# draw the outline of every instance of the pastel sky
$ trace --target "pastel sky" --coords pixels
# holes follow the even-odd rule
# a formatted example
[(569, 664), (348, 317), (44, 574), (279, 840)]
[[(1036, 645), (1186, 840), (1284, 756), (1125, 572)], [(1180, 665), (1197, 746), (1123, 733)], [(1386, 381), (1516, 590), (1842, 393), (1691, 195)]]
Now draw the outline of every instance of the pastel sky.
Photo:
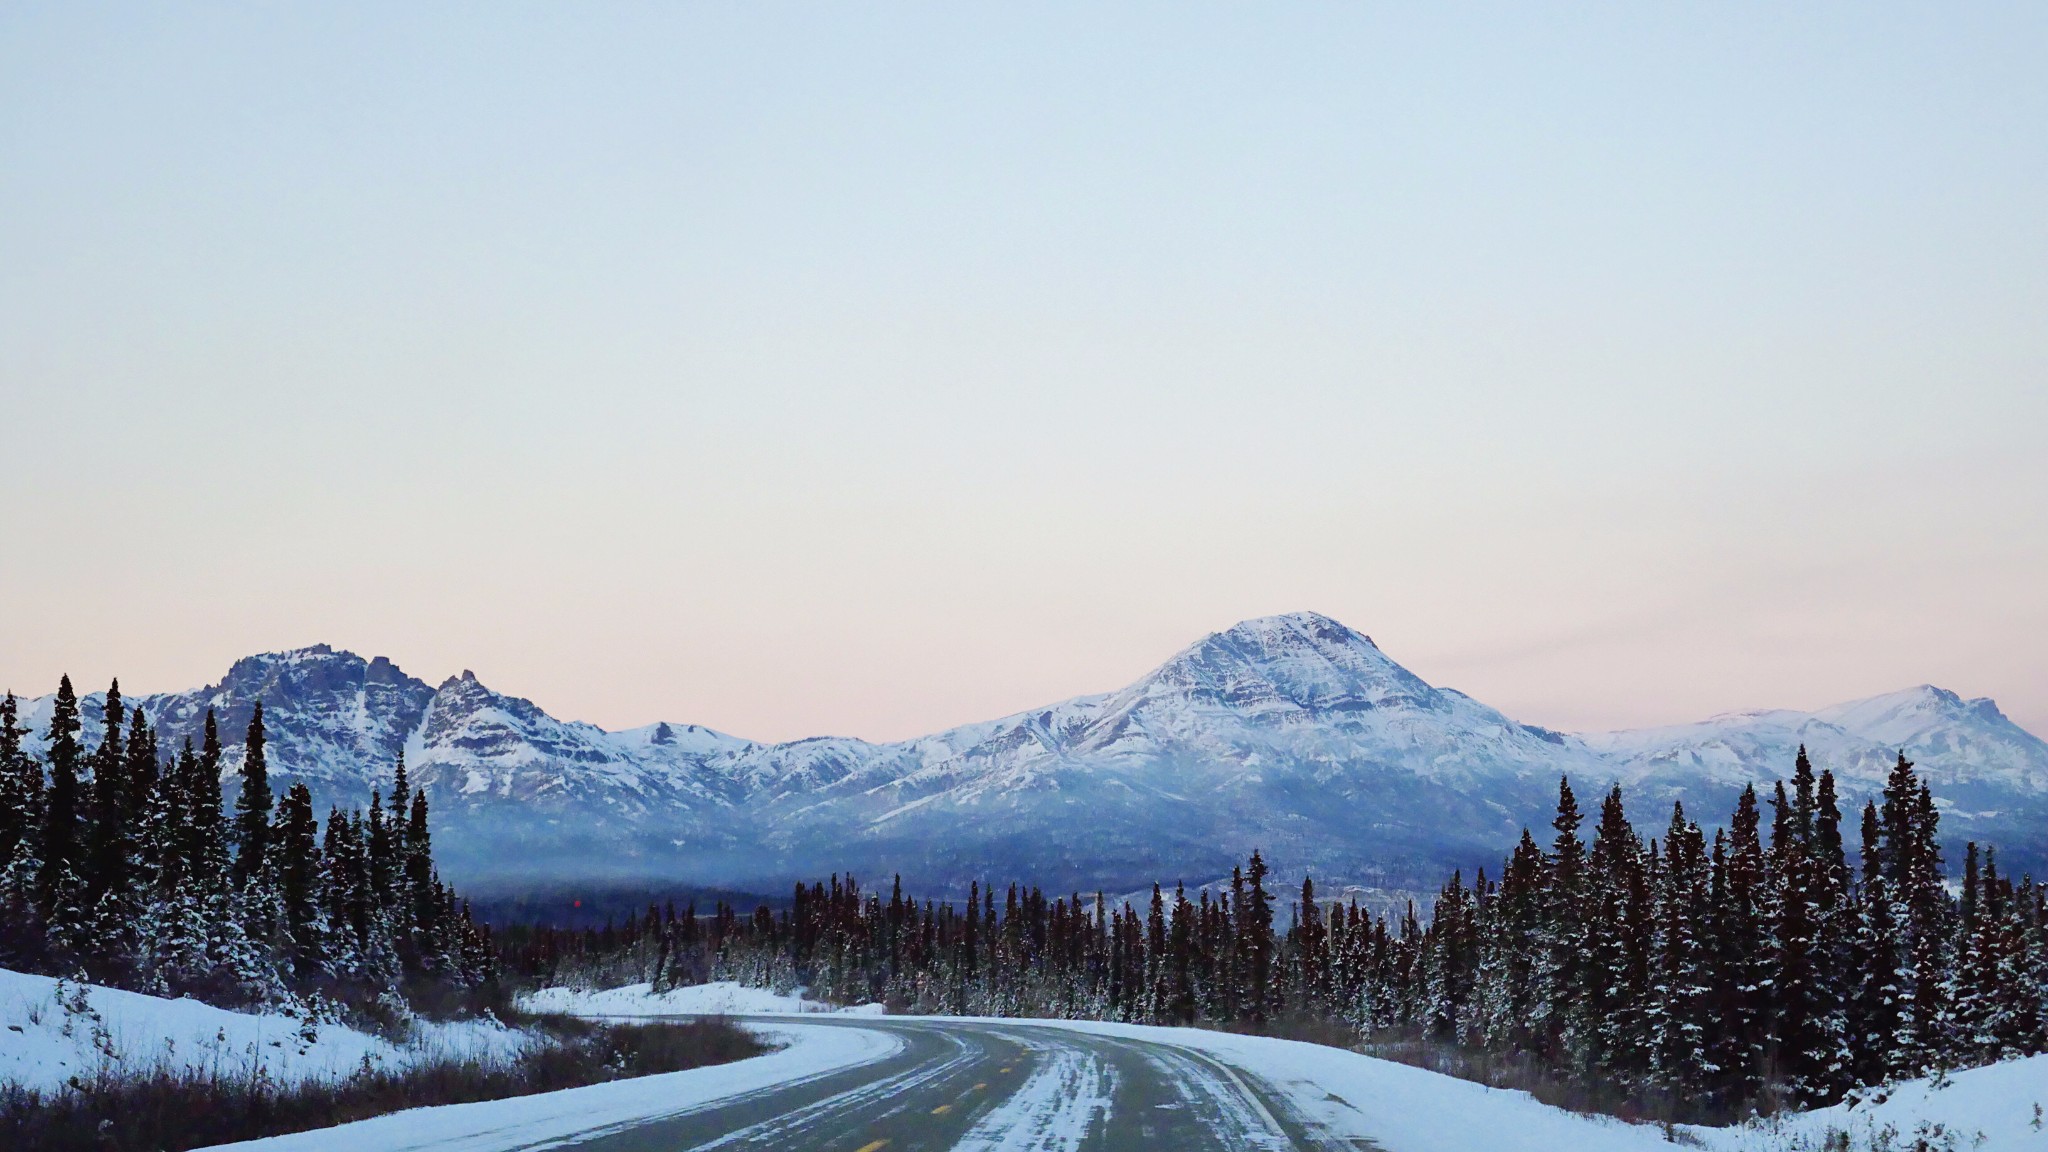
[(1311, 607), (1369, 633), (1408, 667), (1532, 722), (1579, 729), (1684, 721), (1747, 706), (1814, 706), (1928, 681), (1999, 700), (2019, 721), (2048, 730), (2048, 5), (1589, 5), (1153, 4), (91, 5), (0, 6), (0, 688), (45, 693), (60, 673), (152, 691), (212, 682), (235, 656), (322, 641), (391, 658), (431, 681), (470, 667), (488, 684), (606, 726), (685, 719), (756, 737), (909, 735), (1126, 683), (1200, 635), (1246, 617)]

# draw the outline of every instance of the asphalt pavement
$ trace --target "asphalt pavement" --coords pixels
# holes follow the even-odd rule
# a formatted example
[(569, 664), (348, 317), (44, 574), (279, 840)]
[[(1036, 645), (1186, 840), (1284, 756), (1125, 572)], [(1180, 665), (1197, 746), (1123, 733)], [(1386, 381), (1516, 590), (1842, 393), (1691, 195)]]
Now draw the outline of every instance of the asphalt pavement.
[(768, 1090), (566, 1145), (580, 1152), (946, 1152), (1050, 1152), (1054, 1150), (1272, 1152), (1291, 1149), (1358, 1152), (1372, 1145), (1334, 1139), (1289, 1110), (1284, 1097), (1253, 1077), (1194, 1051), (1143, 1040), (996, 1022), (863, 1017), (853, 1021), (808, 1016), (803, 1023), (885, 1030), (902, 1038), (903, 1051), (875, 1063)]

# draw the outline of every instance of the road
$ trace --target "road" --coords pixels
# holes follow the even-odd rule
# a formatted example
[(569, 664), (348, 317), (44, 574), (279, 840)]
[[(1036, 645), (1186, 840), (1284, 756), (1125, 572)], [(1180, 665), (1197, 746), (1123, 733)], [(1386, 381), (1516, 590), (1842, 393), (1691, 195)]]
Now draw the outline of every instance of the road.
[(998, 1022), (873, 1018), (839, 1021), (808, 1017), (804, 1023), (886, 1030), (902, 1038), (903, 1050), (880, 1061), (564, 1145), (582, 1152), (684, 1152), (690, 1150), (809, 1152), (1035, 1152), (1074, 1148), (1089, 1152), (1307, 1150), (1358, 1152), (1373, 1145), (1329, 1137), (1292, 1112), (1272, 1088), (1199, 1052), (1147, 1041)]

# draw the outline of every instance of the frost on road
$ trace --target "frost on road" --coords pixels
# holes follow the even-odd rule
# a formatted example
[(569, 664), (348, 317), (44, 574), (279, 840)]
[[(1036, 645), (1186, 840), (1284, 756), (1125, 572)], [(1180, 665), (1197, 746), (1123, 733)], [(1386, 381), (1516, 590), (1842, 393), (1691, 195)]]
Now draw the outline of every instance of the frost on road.
[(956, 1152), (1044, 1152), (1080, 1148), (1097, 1125), (1109, 1117), (1117, 1084), (1115, 1070), (1087, 1051), (1069, 1045), (1047, 1045), (1026, 1039), (1025, 1048), (1043, 1054), (1043, 1062), (1015, 1093), (987, 1114), (955, 1145)]

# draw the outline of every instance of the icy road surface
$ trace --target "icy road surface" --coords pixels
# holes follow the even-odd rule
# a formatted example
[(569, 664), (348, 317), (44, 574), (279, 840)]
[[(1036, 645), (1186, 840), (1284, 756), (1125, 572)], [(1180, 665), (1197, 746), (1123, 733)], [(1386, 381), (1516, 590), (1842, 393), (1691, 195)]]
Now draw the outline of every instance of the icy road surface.
[(1371, 1147), (1353, 1141), (1332, 1141), (1290, 1111), (1278, 1094), (1205, 1054), (1150, 1041), (1005, 1022), (898, 1018), (823, 1025), (885, 1031), (902, 1041), (901, 1051), (874, 1064), (709, 1109), (575, 1143), (582, 1152), (671, 1152), (682, 1149), (908, 1152), (919, 1149), (977, 1152), (1094, 1149), (1267, 1150)]
[[(1225, 1150), (1229, 1152), (1290, 1149), (1399, 1152), (1671, 1152), (1660, 1129), (1552, 1109), (1519, 1092), (1499, 1090), (1329, 1047), (1201, 1030), (1070, 1021), (792, 1014), (738, 1018), (783, 1046), (776, 1053), (724, 1065), (506, 1100), (414, 1110), (332, 1128), (232, 1146), (252, 1152), (684, 1152), (695, 1150), (819, 1152)], [(2048, 1152), (2048, 1136), (2027, 1124), (2034, 1100), (2048, 1101), (2048, 1056), (1956, 1074), (1956, 1084), (1931, 1105), (1901, 1088), (1893, 1093), (1901, 1132), (1953, 1104), (1943, 1122), (1981, 1152)], [(1691, 1129), (1689, 1135), (1714, 1152), (1778, 1152), (1798, 1144), (1797, 1119), (1766, 1129)], [(2006, 1116), (1977, 1098), (2013, 1098)]]

